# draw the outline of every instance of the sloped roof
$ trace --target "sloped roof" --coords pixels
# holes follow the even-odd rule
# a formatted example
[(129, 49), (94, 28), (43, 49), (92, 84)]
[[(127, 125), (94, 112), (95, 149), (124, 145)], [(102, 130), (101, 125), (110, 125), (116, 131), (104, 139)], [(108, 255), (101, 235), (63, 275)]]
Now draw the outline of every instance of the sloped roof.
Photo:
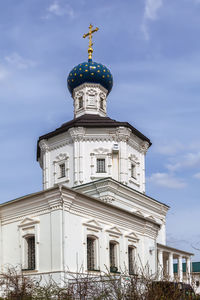
[(144, 141), (147, 141), (151, 147), (151, 141), (139, 131), (130, 124), (127, 122), (122, 122), (114, 120), (108, 117), (102, 117), (98, 115), (90, 114), (86, 114), (82, 116), (81, 116), (63, 124), (60, 127), (53, 131), (39, 137), (37, 147), (37, 161), (40, 156), (40, 151), (39, 142), (44, 139), (48, 139), (55, 136), (68, 131), (70, 128), (75, 127), (97, 128), (115, 128), (121, 126), (123, 126), (131, 129), (132, 133)]

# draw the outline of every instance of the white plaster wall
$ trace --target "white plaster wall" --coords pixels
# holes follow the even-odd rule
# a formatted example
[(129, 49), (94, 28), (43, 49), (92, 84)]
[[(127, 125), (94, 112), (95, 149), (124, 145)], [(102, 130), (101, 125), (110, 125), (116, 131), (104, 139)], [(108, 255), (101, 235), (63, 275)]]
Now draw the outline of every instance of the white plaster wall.
[(127, 233), (127, 228), (120, 228), (122, 234), (118, 236), (115, 234), (109, 234), (106, 229), (115, 225), (116, 224), (105, 224), (105, 222), (98, 220), (98, 223), (102, 226), (101, 230), (94, 229), (90, 229), (90, 227), (82, 224), (88, 220), (72, 214), (65, 213), (66, 226), (65, 233), (65, 268), (73, 272), (82, 269), (83, 271), (87, 271), (87, 263), (86, 240), (87, 234), (92, 234), (98, 238), (98, 262), (97, 267), (102, 271), (107, 271), (107, 267), (109, 270), (109, 241), (113, 240), (119, 243), (118, 252), (119, 266), (119, 270), (123, 272), (128, 269), (128, 245), (132, 245), (136, 247), (135, 256), (138, 268), (139, 269), (144, 268), (148, 262), (150, 269), (151, 273), (155, 272), (155, 250), (151, 257), (149, 253), (149, 248), (155, 246), (155, 239), (138, 234), (139, 242), (134, 241), (130, 242), (125, 236), (126, 231)]
[(19, 247), (19, 235), (18, 226), (17, 222), (13, 222), (15, 223), (12, 223), (5, 225), (2, 226), (2, 251), (0, 261), (3, 266), (7, 264), (14, 265), (21, 264), (21, 250)]
[[(117, 141), (116, 129), (100, 128), (92, 129), (76, 128), (72, 128), (70, 132), (51, 138), (46, 142), (48, 149), (44, 154), (43, 161), (44, 185), (44, 189), (49, 188), (55, 185), (55, 183), (64, 183), (69, 187), (79, 185), (106, 177), (111, 177), (141, 192), (145, 192), (145, 168), (144, 163), (145, 153), (136, 149), (140, 145), (137, 137), (134, 141), (134, 135), (129, 136), (137, 146), (131, 146), (127, 140)], [(59, 155), (69, 155), (69, 181), (64, 178), (59, 179), (58, 169), (55, 175), (55, 161), (58, 160)], [(106, 158), (106, 172), (100, 174), (96, 172), (96, 158)], [(130, 171), (131, 162), (135, 163), (136, 167), (136, 179), (131, 177), (131, 169)], [(118, 154), (112, 151), (114, 144), (118, 144), (119, 148)], [(129, 130), (123, 127), (126, 134), (130, 134)], [(81, 133), (81, 139), (79, 136)]]
[(161, 244), (166, 245), (166, 225), (164, 221), (163, 221), (161, 225), (161, 227), (158, 233), (157, 242), (157, 243)]
[[(37, 245), (38, 251), (36, 254), (38, 270), (41, 272), (57, 271), (61, 270), (62, 266), (62, 252), (61, 246), (62, 242), (61, 233), (61, 220), (60, 211), (54, 211), (49, 214), (40, 215), (39, 220), (39, 230), (37, 233), (39, 236), (39, 241)], [(23, 262), (22, 258), (23, 256), (22, 251), (24, 251), (23, 246), (21, 242), (20, 231), (18, 225), (20, 225), (20, 222), (14, 222), (2, 226), (2, 254), (0, 260), (0, 264), (4, 265), (9, 264), (14, 266), (19, 265), (23, 266)]]

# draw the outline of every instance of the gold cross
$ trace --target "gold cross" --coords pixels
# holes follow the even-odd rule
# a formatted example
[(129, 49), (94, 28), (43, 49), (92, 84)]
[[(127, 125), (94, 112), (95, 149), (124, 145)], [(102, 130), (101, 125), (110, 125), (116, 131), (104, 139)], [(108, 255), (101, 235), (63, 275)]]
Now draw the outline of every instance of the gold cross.
[(89, 28), (89, 32), (83, 35), (83, 38), (87, 38), (85, 37), (89, 36), (89, 40), (88, 55), (88, 59), (91, 60), (92, 60), (92, 56), (93, 50), (92, 45), (93, 47), (92, 39), (92, 35), (93, 33), (98, 31), (100, 29), (97, 27), (93, 30), (92, 31), (93, 26), (90, 24)]

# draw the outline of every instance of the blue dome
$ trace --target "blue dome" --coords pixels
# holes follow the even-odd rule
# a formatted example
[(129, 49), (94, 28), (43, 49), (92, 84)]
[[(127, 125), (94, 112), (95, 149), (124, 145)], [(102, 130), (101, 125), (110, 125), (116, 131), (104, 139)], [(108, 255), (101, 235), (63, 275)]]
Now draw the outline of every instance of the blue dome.
[(68, 83), (68, 88), (71, 94), (72, 94), (74, 89), (80, 85), (84, 83), (96, 83), (101, 84), (104, 88), (108, 90), (108, 94), (109, 94), (112, 88), (113, 84), (113, 78), (108, 68), (107, 68), (103, 65), (99, 63), (94, 62), (91, 60), (87, 61), (89, 62), (85, 62), (81, 63), (73, 68), (69, 74), (67, 81)]

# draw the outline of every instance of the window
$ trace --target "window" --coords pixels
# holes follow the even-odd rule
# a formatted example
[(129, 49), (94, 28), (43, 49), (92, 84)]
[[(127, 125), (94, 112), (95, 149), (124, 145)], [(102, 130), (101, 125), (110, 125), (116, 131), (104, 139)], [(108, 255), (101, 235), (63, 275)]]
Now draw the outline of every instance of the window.
[(106, 172), (105, 169), (105, 159), (97, 159), (97, 171), (95, 172), (100, 173), (105, 173)]
[(129, 246), (128, 249), (128, 266), (129, 274), (131, 275), (135, 274), (134, 271), (134, 248)]
[(131, 177), (136, 179), (136, 167), (132, 162), (131, 167)]
[(199, 287), (200, 284), (199, 281), (196, 281), (196, 287)]
[(66, 173), (65, 175), (65, 163), (63, 163), (59, 165), (60, 169), (60, 178), (65, 177)]
[(104, 99), (102, 98), (100, 98), (100, 107), (103, 111), (104, 107)]
[(89, 237), (87, 237), (87, 270), (95, 270), (95, 238)]
[(112, 272), (116, 272), (118, 271), (117, 264), (117, 244), (113, 242), (110, 242), (109, 246), (110, 258), (110, 271)]
[(28, 237), (26, 238), (27, 246), (27, 269), (30, 270), (34, 270), (35, 268), (35, 236), (30, 236), (32, 237)]
[(83, 97), (81, 95), (78, 99), (79, 103), (78, 101), (79, 105), (79, 109), (83, 107)]

